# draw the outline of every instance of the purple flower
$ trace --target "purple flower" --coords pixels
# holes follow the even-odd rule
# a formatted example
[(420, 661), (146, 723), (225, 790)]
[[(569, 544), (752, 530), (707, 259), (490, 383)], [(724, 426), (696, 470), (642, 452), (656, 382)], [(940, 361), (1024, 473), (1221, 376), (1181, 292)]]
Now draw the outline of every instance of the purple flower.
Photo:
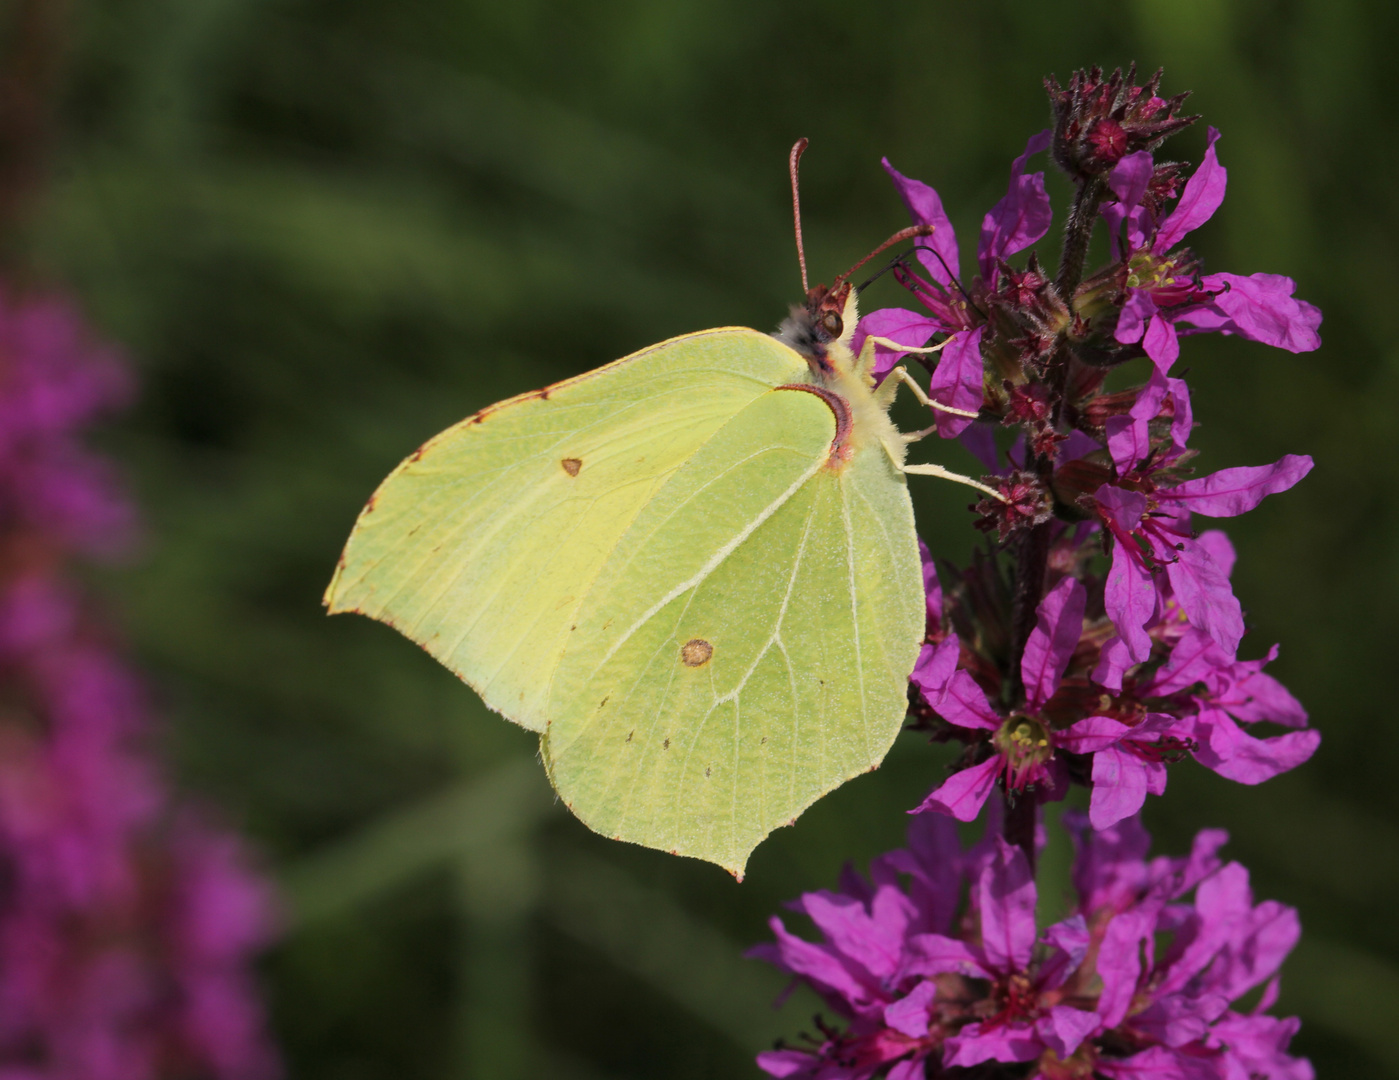
[[(862, 318), (852, 343), (858, 353), (870, 335), (918, 347), (937, 334), (949, 335), (930, 380), (929, 397), (942, 404), (973, 412), (982, 404), (983, 364), (981, 350), (985, 319), (959, 281), (959, 253), (956, 235), (934, 188), (900, 174), (885, 158), (884, 163), (915, 224), (933, 225), (935, 231), (921, 243), (917, 255), (927, 277), (904, 268), (899, 271), (900, 280), (910, 288), (927, 313), (892, 307), (875, 311)], [(993, 291), (998, 287), (1004, 259), (1033, 245), (1046, 233), (1053, 218), (1042, 172), (1025, 175), (1027, 158), (1047, 148), (1051, 137), (1046, 130), (1030, 139), (1023, 154), (1013, 162), (1008, 193), (984, 216), (977, 253), (981, 289)], [(881, 380), (907, 352), (875, 344), (874, 376)], [(971, 421), (967, 418), (939, 412), (935, 415), (940, 436), (957, 436)]]
[(1315, 306), (1294, 298), (1295, 284), (1290, 278), (1269, 274), (1240, 275), (1225, 273), (1198, 276), (1194, 255), (1178, 246), (1188, 234), (1208, 221), (1224, 200), (1228, 172), (1219, 163), (1215, 148), (1220, 132), (1210, 127), (1208, 147), (1201, 165), (1189, 179), (1175, 208), (1160, 223), (1144, 201), (1156, 172), (1150, 153), (1144, 150), (1123, 157), (1109, 174), (1109, 185), (1117, 201), (1105, 205), (1102, 214), (1114, 232), (1114, 247), (1122, 261), (1124, 296), (1113, 336), (1122, 344), (1140, 343), (1161, 372), (1166, 373), (1179, 355), (1178, 323), (1188, 324), (1187, 332), (1210, 331), (1232, 334), (1297, 353), (1318, 348), (1321, 313)]
[(1057, 727), (1048, 710), (1082, 635), (1087, 593), (1077, 580), (1067, 576), (1046, 596), (1024, 650), (1021, 665), (1026, 704), (1003, 718), (967, 670), (956, 667), (961, 645), (955, 634), (924, 650), (911, 678), (935, 713), (956, 727), (989, 734), (989, 739), (972, 745), (991, 751), (984, 760), (959, 770), (932, 791), (913, 813), (936, 811), (967, 822), (975, 819), (998, 782), (1009, 792), (1035, 792), (1043, 799), (1061, 799), (1068, 783), (1063, 751), (1091, 758), (1092, 812), (1095, 827), (1105, 827), (1139, 811), (1148, 793), (1162, 795), (1166, 782), (1166, 762), (1177, 759), (1193, 747), (1191, 723), (1170, 713), (1152, 712), (1130, 717), (1131, 724), (1107, 715), (1091, 715), (1066, 727)]
[[(1175, 711), (1190, 721), (1195, 757), (1214, 772), (1245, 784), (1257, 784), (1308, 761), (1319, 745), (1320, 733), (1306, 727), (1308, 716), (1298, 701), (1279, 683), (1261, 669), (1278, 655), (1275, 645), (1263, 660), (1239, 661), (1230, 656), (1208, 635), (1191, 627), (1175, 644), (1168, 660), (1137, 693), (1143, 697), (1183, 696)], [(1265, 721), (1296, 729), (1270, 738), (1257, 738), (1239, 726)]]
[[(771, 920), (777, 942), (751, 951), (813, 988), (844, 1023), (842, 1028), (818, 1019), (819, 1036), (759, 1056), (759, 1064), (772, 1076), (859, 1080), (879, 1075), (911, 1080), (946, 1069), (988, 1062), (1034, 1062), (1027, 1075), (1052, 1080), (1093, 1076), (1174, 1080), (1311, 1080), (1310, 1065), (1285, 1053), (1298, 1022), (1265, 1015), (1276, 995), (1278, 967), (1298, 937), (1295, 911), (1272, 901), (1254, 905), (1244, 868), (1217, 858), (1226, 835), (1216, 829), (1200, 833), (1188, 857), (1146, 859), (1150, 839), (1135, 818), (1095, 833), (1079, 815), (1067, 814), (1078, 852), (1072, 872), (1078, 902), (1067, 918), (1039, 932), (1034, 917), (1037, 894), (1024, 854), (994, 833), (964, 854), (947, 819), (920, 816), (910, 823), (910, 847), (875, 859), (869, 881), (847, 871), (841, 893), (809, 893), (792, 906), (808, 916), (822, 937), (816, 944), (790, 933), (780, 919)], [(1238, 998), (1261, 985), (1265, 995), (1249, 1014), (1233, 1011)]]
[(1237, 516), (1255, 507), (1265, 496), (1288, 490), (1310, 472), (1313, 462), (1308, 456), (1288, 455), (1271, 465), (1225, 469), (1201, 478), (1176, 482), (1171, 475), (1172, 456), (1156, 461), (1130, 457), (1125, 439), (1114, 448), (1118, 478), (1098, 488), (1092, 496), (1099, 517), (1112, 541), (1112, 558), (1104, 601), (1131, 663), (1143, 662), (1151, 652), (1147, 627), (1160, 619), (1169, 590), (1191, 624), (1205, 631), (1229, 654), (1235, 653), (1244, 630), (1241, 610), (1225, 572), (1209, 547), (1194, 536), (1190, 521), (1192, 512), (1212, 517)]
[(1058, 735), (1041, 712), (1054, 694), (1081, 634), (1086, 597), (1081, 583), (1067, 577), (1041, 602), (1036, 625), (1026, 644), (1022, 661), (1026, 694), (1025, 706), (1004, 717), (991, 705), (985, 693), (965, 668), (958, 667), (961, 647), (957, 634), (950, 634), (938, 644), (925, 646), (910, 678), (934, 712), (952, 725), (990, 736), (976, 746), (991, 750), (985, 759), (955, 773), (927, 797), (915, 812), (935, 810), (969, 822), (976, 817), (999, 780), (1011, 792), (1038, 787), (1061, 794), (1068, 780), (1054, 751), (1059, 744)]
[[(931, 792), (913, 813), (935, 811), (967, 822), (975, 819), (998, 784), (1008, 793), (1048, 800), (1062, 798), (1071, 776), (1091, 786), (1090, 816), (1095, 828), (1105, 828), (1140, 811), (1148, 794), (1164, 794), (1168, 765), (1189, 755), (1222, 776), (1253, 785), (1303, 763), (1315, 752), (1321, 736), (1306, 728), (1307, 714), (1289, 693), (1261, 669), (1277, 652), (1260, 661), (1238, 661), (1202, 630), (1183, 622), (1175, 599), (1168, 599), (1167, 635), (1158, 628), (1146, 639), (1148, 658), (1165, 658), (1153, 673), (1124, 680), (1120, 669), (1112, 686), (1097, 680), (1122, 640), (1109, 637), (1090, 680), (1094, 649), (1083, 644), (1102, 639), (1103, 631), (1086, 621), (1089, 593), (1077, 578), (1065, 575), (1046, 596), (1020, 658), (1024, 704), (1008, 711), (991, 703), (1001, 695), (986, 691), (987, 667), (965, 649), (957, 633), (942, 633), (941, 618), (930, 622), (930, 636), (909, 679), (930, 712), (948, 725), (947, 732), (969, 745), (957, 770)], [(1233, 554), (1221, 534), (1204, 534), (1198, 542), (1219, 561), (1226, 578)], [(1263, 720), (1299, 730), (1260, 739), (1243, 728)], [(1069, 548), (1082, 545), (1078, 532), (1063, 537)], [(943, 593), (932, 575), (939, 612)]]

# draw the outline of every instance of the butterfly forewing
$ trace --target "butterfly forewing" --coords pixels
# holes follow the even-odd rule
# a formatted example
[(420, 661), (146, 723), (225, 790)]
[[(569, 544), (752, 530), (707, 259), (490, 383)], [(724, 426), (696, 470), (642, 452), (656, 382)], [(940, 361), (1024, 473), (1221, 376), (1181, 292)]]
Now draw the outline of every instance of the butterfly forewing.
[(556, 664), (593, 581), (636, 519), (680, 467), (751, 402), (807, 371), (801, 357), (767, 336), (746, 329), (721, 329), (674, 339), (566, 383), (492, 407), (437, 436), (390, 474), (361, 514), (326, 597), (332, 611), (358, 611), (396, 627), (478, 690), (488, 705), (529, 729), (545, 729), (544, 699)]

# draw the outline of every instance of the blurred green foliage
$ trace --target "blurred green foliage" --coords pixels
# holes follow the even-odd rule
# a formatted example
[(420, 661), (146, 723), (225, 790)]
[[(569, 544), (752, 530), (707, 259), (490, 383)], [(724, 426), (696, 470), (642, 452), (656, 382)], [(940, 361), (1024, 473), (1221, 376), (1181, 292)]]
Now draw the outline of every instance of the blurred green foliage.
[[(755, 1076), (751, 1053), (808, 1021), (814, 998), (768, 1010), (782, 979), (739, 956), (783, 900), (900, 841), (905, 811), (941, 773), (946, 753), (905, 735), (882, 770), (848, 785), (761, 847), (742, 886), (715, 868), (597, 839), (553, 805), (526, 734), (486, 712), (471, 692), (397, 635), (365, 620), (323, 618), (318, 598), (357, 510), (379, 479), (421, 440), (486, 403), (594, 366), (666, 336), (718, 324), (774, 325), (797, 295), (784, 158), (796, 136), (812, 137), (802, 189), (812, 276), (827, 279), (905, 221), (877, 163), (882, 154), (940, 189), (968, 249), (1014, 155), (1048, 116), (1039, 80), (1086, 64), (1166, 66), (1166, 91), (1196, 90), (1192, 106), (1221, 130), (1231, 193), (1217, 219), (1193, 238), (1210, 269), (1288, 273), (1327, 314), (1322, 351), (1299, 358), (1229, 338), (1187, 343), (1204, 463), (1218, 467), (1310, 451), (1319, 464), (1308, 482), (1232, 526), (1253, 655), (1281, 640), (1276, 672), (1309, 706), (1326, 742), (1310, 766), (1255, 790), (1182, 764), (1147, 814), (1162, 849), (1181, 851), (1196, 828), (1225, 825), (1260, 894), (1300, 906), (1307, 936), (1286, 969), (1282, 1006), (1305, 1017), (1296, 1047), (1326, 1076), (1399, 1076), (1399, 793), (1385, 728), (1399, 586), (1394, 502), (1399, 356), (1392, 329), (1396, 143), (1391, 95), (1381, 90), (1399, 10), (1375, 0), (1100, 0), (877, 5), (629, 0), (591, 5), (534, 0), (92, 0), (76, 5), (58, 155), (30, 246), (43, 276), (76, 289), (101, 330), (125, 346), (143, 374), (143, 403), (108, 438), (130, 469), (150, 524), (143, 557), (106, 580), (134, 644), (166, 696), (171, 751), (186, 785), (218, 802), (259, 841), (288, 888), (288, 932), (265, 974), (290, 1073), (298, 1079)], [(920, 524), (936, 552), (962, 560), (972, 543), (964, 495), (929, 482), (918, 488)], [(1199, 157), (1204, 128), (1175, 140), (1173, 154)]]

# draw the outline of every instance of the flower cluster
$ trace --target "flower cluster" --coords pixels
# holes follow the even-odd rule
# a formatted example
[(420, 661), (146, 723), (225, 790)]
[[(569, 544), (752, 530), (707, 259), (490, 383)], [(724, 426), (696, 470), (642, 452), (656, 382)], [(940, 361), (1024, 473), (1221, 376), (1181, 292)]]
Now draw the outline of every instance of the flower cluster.
[[(886, 166), (916, 223), (935, 227), (916, 269), (903, 268), (901, 279), (924, 310), (875, 310), (860, 323), (860, 333), (916, 347), (941, 334), (945, 342), (931, 376), (930, 398), (981, 418), (937, 412), (939, 435), (959, 438), (995, 472), (982, 478), (1001, 495), (979, 502), (980, 526), (1006, 546), (1032, 535), (1048, 556), (1019, 591), (995, 588), (996, 564), (985, 560), (966, 573), (945, 607), (935, 572), (929, 564), (929, 639), (912, 677), (920, 726), (968, 745), (959, 770), (920, 806), (971, 821), (997, 785), (1017, 797), (1058, 798), (1074, 779), (1093, 786), (1091, 817), (1102, 828), (1139, 810), (1146, 795), (1165, 790), (1166, 763), (1189, 755), (1226, 777), (1252, 785), (1308, 760), (1320, 741), (1299, 703), (1261, 669), (1266, 660), (1239, 660), (1245, 620), (1229, 580), (1234, 553), (1222, 531), (1197, 532), (1192, 517), (1236, 517), (1306, 477), (1312, 459), (1291, 454), (1272, 464), (1192, 474), (1190, 394), (1184, 380), (1169, 376), (1181, 335), (1210, 330), (1297, 351), (1317, 348), (1320, 312), (1293, 297), (1293, 281), (1274, 275), (1199, 274), (1199, 260), (1180, 242), (1220, 207), (1226, 180), (1212, 128), (1204, 161), (1182, 184), (1179, 165), (1154, 165), (1151, 149), (1179, 123), (1151, 120), (1106, 167), (1096, 218), (1113, 230), (1112, 263), (1080, 283), (1048, 280), (1033, 253), (1022, 271), (1005, 262), (1046, 235), (1052, 215), (1042, 173), (1025, 174), (1030, 157), (1049, 148), (1062, 157), (1065, 126), (1101, 124), (1104, 102), (1137, 102), (1123, 116), (1171, 116), (1175, 105), (1155, 98), (1156, 80), (1142, 88), (1093, 72), (1074, 76), (1075, 94), (1054, 95), (1057, 129), (1034, 136), (1012, 166), (1008, 192), (983, 219), (975, 277), (959, 281), (957, 240), (935, 190)], [(1106, 373), (1143, 356), (1151, 361), (1146, 382), (1125, 391), (1104, 392)], [(875, 346), (876, 378), (908, 355), (883, 344)], [(996, 424), (1020, 430), (1004, 465), (993, 436)], [(1241, 727), (1264, 721), (1295, 729), (1263, 739)], [(1016, 603), (1024, 604), (1033, 601), (1018, 634)]]
[[(815, 944), (789, 932), (779, 917), (770, 921), (777, 942), (751, 950), (815, 990), (845, 1025), (822, 1022), (802, 1046), (780, 1047), (757, 1059), (768, 1075), (813, 1080), (909, 1080), (989, 1063), (1032, 1063), (1014, 1075), (1047, 1080), (1235, 1080), (1312, 1080), (1311, 1065), (1286, 1053), (1298, 1021), (1266, 1015), (1278, 992), (1277, 970), (1300, 934), (1295, 910), (1275, 902), (1254, 903), (1246, 869), (1216, 856), (1227, 837), (1220, 831), (1201, 832), (1188, 857), (1146, 859), (1150, 839), (1135, 817), (1100, 831), (1069, 811), (1065, 814), (1078, 848), (1072, 876), (1077, 898), (1067, 916), (1041, 930), (1036, 924), (1037, 891), (1026, 855), (989, 829), (987, 840), (964, 852), (950, 820), (929, 814), (912, 819), (908, 846), (875, 859), (868, 879), (847, 870), (840, 892), (807, 893), (790, 906), (810, 918), (822, 938)], [(1259, 986), (1262, 994), (1247, 1007), (1239, 1000)]]
[(112, 354), (87, 342), (81, 320), (61, 301), (0, 298), (0, 830), (0, 1073), (17, 1079), (142, 1080), (176, 1076), (260, 1080), (277, 1074), (249, 964), (274, 929), (271, 896), (236, 837), (212, 825), (198, 811), (173, 799), (148, 751), (151, 723), (141, 685), (123, 662), (65, 568), (73, 554), (111, 554), (130, 538), (134, 519), (107, 466), (83, 447), (78, 436), (92, 419), (128, 397), (127, 372)]
[[(841, 894), (808, 894), (797, 904), (825, 937), (812, 945), (773, 923), (778, 942), (758, 952), (814, 987), (848, 1024), (759, 1059), (769, 1074), (822, 1080), (960, 1075), (1077, 1080), (1309, 1079), (1311, 1067), (1284, 1052), (1297, 1024), (1264, 1015), (1276, 992), (1275, 972), (1299, 933), (1293, 911), (1251, 901), (1244, 869), (1215, 859), (1223, 834), (1202, 833), (1189, 859), (1145, 861), (1146, 837), (1136, 819), (1149, 794), (1164, 794), (1169, 765), (1190, 758), (1230, 780), (1255, 785), (1309, 760), (1320, 741), (1300, 703), (1264, 669), (1278, 650), (1240, 655), (1246, 622), (1230, 581), (1236, 553), (1223, 531), (1197, 529), (1196, 518), (1234, 518), (1304, 479), (1313, 462), (1290, 453), (1274, 463), (1195, 473), (1190, 391), (1173, 369), (1184, 337), (1213, 331), (1300, 353), (1318, 348), (1321, 314), (1281, 275), (1208, 273), (1183, 241), (1221, 206), (1227, 179), (1211, 128), (1203, 161), (1193, 170), (1154, 157), (1164, 139), (1195, 121), (1178, 113), (1185, 96), (1159, 97), (1159, 73), (1146, 84), (1094, 70), (1048, 86), (1054, 122), (1013, 161), (1007, 193), (983, 218), (974, 271), (963, 276), (956, 237), (936, 190), (884, 164), (915, 223), (932, 231), (893, 271), (917, 307), (874, 310), (858, 325), (854, 346), (870, 345), (876, 381), (902, 362), (925, 366), (937, 435), (959, 439), (989, 470), (977, 486), (988, 495), (971, 508), (988, 542), (966, 569), (936, 567), (925, 546), (926, 641), (910, 678), (910, 726), (963, 749), (952, 769), (914, 810), (909, 849), (877, 859), (868, 882), (850, 875)], [(1034, 870), (1042, 807), (1077, 784), (1090, 789), (1087, 814), (1065, 813), (1079, 848), (1075, 912), (1038, 932)], [(1043, 173), (1027, 171), (1032, 157), (1046, 151), (1076, 185), (1058, 270), (1050, 275), (1032, 250), (1053, 222)], [(950, 819), (971, 822), (991, 803), (987, 840), (963, 854)], [(1094, 227), (1109, 231), (1108, 265), (1084, 272)], [(1245, 1012), (1237, 999), (1265, 982), (1262, 998)]]

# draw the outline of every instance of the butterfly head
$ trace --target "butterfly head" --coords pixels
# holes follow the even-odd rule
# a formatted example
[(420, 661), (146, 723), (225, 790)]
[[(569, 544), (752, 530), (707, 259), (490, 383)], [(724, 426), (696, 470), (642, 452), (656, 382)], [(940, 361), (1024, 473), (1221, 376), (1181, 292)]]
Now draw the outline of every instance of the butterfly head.
[(789, 316), (781, 324), (775, 336), (804, 357), (815, 376), (824, 379), (833, 378), (838, 367), (849, 368), (851, 356), (849, 347), (858, 319), (857, 290), (847, 281), (838, 279), (833, 286), (818, 285), (808, 290), (804, 303), (792, 306)]

